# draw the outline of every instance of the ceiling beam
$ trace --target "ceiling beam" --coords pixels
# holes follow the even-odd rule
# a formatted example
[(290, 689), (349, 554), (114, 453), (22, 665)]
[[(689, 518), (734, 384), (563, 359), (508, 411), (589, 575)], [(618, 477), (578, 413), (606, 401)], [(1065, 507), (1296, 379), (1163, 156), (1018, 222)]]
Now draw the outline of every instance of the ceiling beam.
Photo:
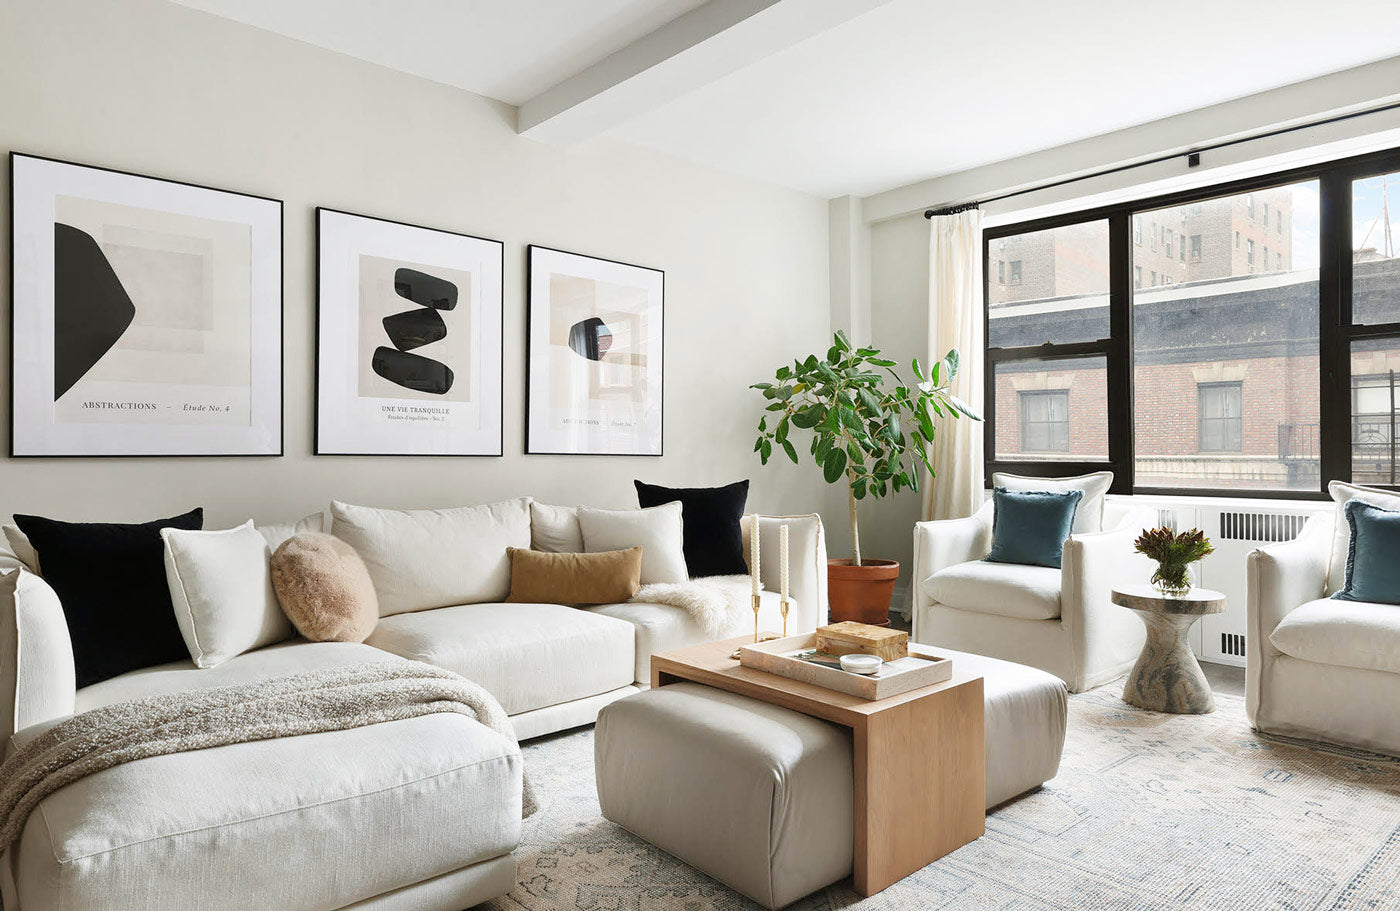
[(528, 137), (562, 145), (607, 131), (618, 124), (880, 6), (890, 0), (711, 0), (519, 106), (517, 132)]

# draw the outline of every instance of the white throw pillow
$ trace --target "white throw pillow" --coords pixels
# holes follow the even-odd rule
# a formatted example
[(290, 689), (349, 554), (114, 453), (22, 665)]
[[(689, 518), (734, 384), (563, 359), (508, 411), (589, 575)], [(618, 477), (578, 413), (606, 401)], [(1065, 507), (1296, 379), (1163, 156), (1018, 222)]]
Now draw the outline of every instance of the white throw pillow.
[(432, 510), (401, 510), (379, 509), (332, 502), (332, 534), (353, 546), (363, 560), (375, 585), (380, 617), (447, 606), (504, 601), (510, 590), (510, 564), (506, 548), (529, 549), (531, 542), (529, 497), (486, 505)]
[(1001, 472), (992, 474), (992, 486), (1017, 491), (1049, 491), (1062, 492), (1072, 490), (1081, 490), (1083, 495), (1076, 511), (1071, 530), (1072, 534), (1096, 533), (1102, 531), (1105, 496), (1112, 484), (1114, 476), (1110, 470), (1078, 476), (1057, 478), (1020, 476)]
[(270, 551), (274, 551), (284, 542), (297, 534), (308, 533), (327, 533), (325, 513), (318, 512), (307, 516), (293, 523), (273, 523), (265, 525), (256, 525), (257, 530), (267, 542)]
[(532, 548), (537, 551), (549, 553), (578, 553), (585, 552), (576, 508), (553, 506), (531, 501), (531, 516)]
[(291, 638), (292, 629), (277, 600), (269, 572), (270, 553), (267, 542), (250, 521), (230, 530), (195, 531), (162, 528), (166, 574), (177, 622), (194, 664), (202, 668), (212, 667), (245, 652)]
[(1329, 594), (1345, 587), (1345, 570), (1350, 548), (1350, 525), (1345, 516), (1344, 507), (1349, 500), (1358, 499), (1386, 510), (1400, 511), (1400, 494), (1392, 491), (1355, 485), (1333, 480), (1328, 486), (1328, 491), (1335, 503), (1334, 535), (1327, 581)]
[(0, 571), (8, 571), (14, 568), (23, 568), (40, 576), (38, 556), (27, 536), (15, 525), (5, 525), (0, 529), (3, 533), (6, 547), (0, 554)]
[(594, 553), (627, 549), (636, 546), (643, 547), (641, 574), (641, 584), (684, 582), (689, 579), (683, 551), (683, 531), (682, 504), (677, 501), (646, 509), (612, 510), (581, 507), (576, 510), (585, 552)]

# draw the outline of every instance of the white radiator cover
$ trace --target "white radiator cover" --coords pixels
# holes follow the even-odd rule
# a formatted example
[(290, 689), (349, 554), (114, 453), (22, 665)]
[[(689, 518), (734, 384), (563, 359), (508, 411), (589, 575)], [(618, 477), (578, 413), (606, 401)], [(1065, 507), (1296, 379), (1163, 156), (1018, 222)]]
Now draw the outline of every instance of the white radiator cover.
[(1121, 499), (1158, 508), (1161, 523), (1177, 530), (1201, 528), (1216, 550), (1195, 567), (1195, 584), (1225, 593), (1228, 605), (1223, 613), (1205, 616), (1192, 628), (1192, 648), (1200, 659), (1221, 664), (1245, 667), (1245, 638), (1247, 626), (1247, 557), (1251, 551), (1266, 544), (1293, 539), (1309, 516), (1333, 509), (1331, 501), (1307, 500), (1260, 500), (1225, 498), (1132, 496)]

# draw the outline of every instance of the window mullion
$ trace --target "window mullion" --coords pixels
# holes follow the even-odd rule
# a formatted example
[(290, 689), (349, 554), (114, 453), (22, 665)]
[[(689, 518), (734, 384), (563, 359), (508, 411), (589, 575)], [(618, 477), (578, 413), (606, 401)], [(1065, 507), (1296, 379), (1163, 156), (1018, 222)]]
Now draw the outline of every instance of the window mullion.
[(1132, 315), (1131, 310), (1132, 288), (1132, 254), (1131, 219), (1127, 210), (1120, 210), (1109, 217), (1109, 289), (1110, 335), (1107, 351), (1107, 394), (1109, 459), (1114, 471), (1113, 492), (1118, 493), (1131, 493), (1134, 482), (1132, 379)]

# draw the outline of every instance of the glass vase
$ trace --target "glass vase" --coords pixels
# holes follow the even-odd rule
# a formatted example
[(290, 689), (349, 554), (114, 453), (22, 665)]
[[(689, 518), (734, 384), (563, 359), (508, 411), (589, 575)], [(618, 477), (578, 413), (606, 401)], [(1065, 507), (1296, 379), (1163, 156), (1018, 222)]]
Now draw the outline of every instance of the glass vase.
[(1177, 564), (1159, 563), (1151, 579), (1152, 585), (1165, 597), (1181, 596), (1189, 592), (1192, 586), (1189, 570), (1189, 564)]

